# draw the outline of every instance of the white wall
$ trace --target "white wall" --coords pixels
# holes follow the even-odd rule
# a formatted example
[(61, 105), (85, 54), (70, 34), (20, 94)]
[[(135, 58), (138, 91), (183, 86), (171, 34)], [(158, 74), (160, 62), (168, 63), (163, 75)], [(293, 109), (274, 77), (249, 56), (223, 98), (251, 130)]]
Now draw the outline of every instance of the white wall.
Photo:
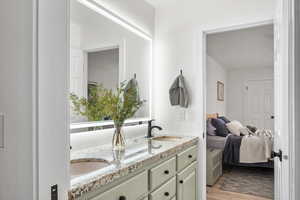
[(34, 125), (34, 113), (33, 109), (34, 93), (32, 86), (34, 79), (34, 64), (33, 55), (34, 50), (33, 41), (33, 29), (34, 25), (33, 20), (34, 8), (33, 10), (34, 1), (10, 0), (10, 1), (0, 1), (0, 22), (1, 26), (0, 49), (0, 113), (5, 114), (5, 119), (4, 130), (5, 128), (4, 142), (5, 148), (0, 150), (0, 200), (7, 200), (34, 199), (35, 175), (33, 150), (35, 146), (34, 139), (35, 134)]
[[(225, 68), (210, 56), (207, 56), (206, 81), (206, 101), (207, 103), (206, 108), (206, 112), (211, 114), (214, 113), (218, 113), (222, 116), (226, 116), (226, 105), (228, 97), (227, 96), (227, 72)], [(217, 98), (217, 82), (220, 81), (225, 84), (224, 85), (224, 101), (219, 101)]]
[(55, 184), (58, 184), (58, 189), (59, 199), (63, 200), (67, 199), (67, 191), (69, 187), (68, 165), (69, 161), (69, 110), (68, 106), (69, 70), (69, 45), (68, 36), (69, 32), (68, 25), (68, 0), (39, 0), (38, 31), (39, 35), (38, 40), (38, 84), (37, 88), (38, 92), (38, 127), (39, 137), (38, 135), (39, 150), (38, 154), (39, 158), (38, 174), (39, 186), (39, 200), (50, 200), (50, 187)]
[(242, 121), (240, 122), (245, 123), (244, 114), (244, 103), (245, 87), (245, 83), (250, 80), (269, 80), (269, 79), (273, 80), (274, 78), (274, 69), (273, 67), (269, 67), (265, 68), (261, 67), (263, 68), (249, 68), (234, 69), (228, 70), (227, 83), (227, 102), (226, 106), (227, 114), (226, 114), (229, 119)]
[(74, 23), (71, 20), (70, 29), (70, 47), (76, 49), (80, 49), (81, 47), (81, 28), (78, 24)]
[(96, 82), (99, 84), (103, 84), (104, 87), (110, 89), (114, 89), (118, 86), (119, 82), (119, 50), (117, 49), (110, 49), (112, 50), (107, 50), (98, 52), (94, 52), (88, 53), (88, 81)]
[[(300, 87), (299, 89), (300, 83), (300, 57), (296, 56), (295, 66), (295, 81), (296, 85), (295, 92), (295, 104), (296, 102), (295, 108), (295, 112), (296, 114), (295, 119), (296, 125), (295, 130), (299, 130), (300, 128), (300, 122), (299, 124), (300, 118), (300, 104), (299, 106), (300, 98)], [(294, 1), (296, 2), (295, 6), (296, 12), (295, 18), (296, 31), (295, 35), (296, 39), (296, 44), (295, 55), (298, 55), (299, 55), (300, 51), (300, 2), (298, 1)], [(300, 166), (300, 157), (298, 156), (300, 152), (300, 135), (297, 131), (296, 134), (296, 143), (295, 141), (296, 155), (295, 157), (296, 161), (296, 166), (299, 166)], [(295, 178), (296, 182), (295, 188), (300, 188), (300, 172), (299, 167), (297, 167), (296, 170)], [(296, 197), (300, 198), (300, 190), (296, 190)]]
[[(203, 98), (204, 94), (203, 85), (203, 78), (205, 80), (203, 69), (203, 39), (202, 30), (208, 30), (245, 23), (251, 23), (264, 20), (269, 20), (273, 18), (275, 1), (271, 0), (237, 1), (217, 0), (204, 1), (192, 0), (184, 1), (176, 0), (167, 0), (156, 8), (156, 41), (155, 60), (156, 60), (154, 72), (155, 81), (154, 82), (155, 100), (154, 104), (155, 108), (155, 116), (159, 122), (161, 122), (166, 129), (171, 130), (185, 134), (191, 134), (202, 136), (204, 129), (203, 123), (204, 121)], [(183, 69), (187, 84), (189, 86), (191, 98), (191, 106), (185, 111), (185, 117), (177, 117), (182, 115), (181, 110), (171, 107), (168, 98), (168, 90), (173, 80), (178, 73), (180, 68), (184, 68)], [(199, 164), (199, 187), (203, 187), (200, 193), (200, 197), (205, 200), (205, 185), (203, 182), (205, 174), (205, 159), (206, 155), (204, 153), (205, 143), (200, 136)]]

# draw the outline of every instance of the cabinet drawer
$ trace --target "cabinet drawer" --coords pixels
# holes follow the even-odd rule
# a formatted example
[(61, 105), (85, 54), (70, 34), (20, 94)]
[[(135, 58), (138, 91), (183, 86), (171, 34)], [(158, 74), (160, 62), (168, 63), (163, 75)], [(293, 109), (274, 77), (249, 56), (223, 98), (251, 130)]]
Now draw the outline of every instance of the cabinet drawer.
[(172, 179), (162, 186), (155, 191), (150, 194), (150, 200), (169, 200), (173, 197), (175, 196), (176, 192), (176, 177), (173, 177)]
[(181, 153), (177, 155), (177, 170), (180, 171), (186, 167), (190, 164), (197, 159), (197, 146), (193, 146), (195, 147), (192, 147)]
[(143, 195), (147, 193), (148, 189), (148, 175), (147, 171), (144, 172), (115, 187), (96, 197), (91, 200), (119, 200), (121, 196), (125, 197), (126, 200), (131, 200), (140, 199)]
[(166, 161), (158, 166), (150, 170), (150, 189), (152, 190), (159, 186), (172, 177), (175, 176), (176, 172), (176, 157), (175, 157), (171, 159), (167, 161)]

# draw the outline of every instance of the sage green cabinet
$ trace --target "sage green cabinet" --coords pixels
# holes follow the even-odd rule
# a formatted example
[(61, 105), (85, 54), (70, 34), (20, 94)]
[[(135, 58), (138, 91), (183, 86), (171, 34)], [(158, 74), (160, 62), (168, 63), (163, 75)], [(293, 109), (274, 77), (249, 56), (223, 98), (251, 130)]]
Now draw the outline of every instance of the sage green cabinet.
[(192, 147), (177, 155), (177, 170), (178, 172), (182, 170), (197, 159), (197, 147), (195, 146), (193, 147)]
[(176, 195), (176, 177), (173, 177), (171, 180), (166, 183), (150, 194), (150, 200), (169, 200)]
[(156, 188), (168, 180), (176, 175), (176, 157), (174, 157), (164, 162), (158, 166), (153, 168), (149, 170), (150, 184), (150, 190), (152, 190)]
[(154, 162), (149, 166), (145, 166), (141, 171), (137, 171), (135, 175), (131, 175), (130, 178), (123, 177), (119, 182), (115, 182), (111, 187), (107, 184), (107, 189), (98, 190), (80, 199), (81, 200), (150, 200), (197, 200), (197, 146), (193, 146), (176, 154), (156, 163)]
[(113, 188), (94, 198), (91, 200), (138, 200), (148, 192), (148, 175), (147, 171), (144, 171), (144, 172), (128, 180)]
[(196, 200), (197, 198), (197, 164), (198, 163), (194, 162), (181, 172), (177, 175), (177, 200)]

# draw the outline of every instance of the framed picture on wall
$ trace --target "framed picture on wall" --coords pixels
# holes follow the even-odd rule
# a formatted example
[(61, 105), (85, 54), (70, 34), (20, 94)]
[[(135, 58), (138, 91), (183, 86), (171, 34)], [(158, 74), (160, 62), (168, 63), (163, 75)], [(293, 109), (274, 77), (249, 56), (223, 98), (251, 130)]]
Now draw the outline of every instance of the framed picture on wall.
[(220, 82), (222, 81), (217, 81), (217, 100), (220, 101), (224, 101), (224, 83)]

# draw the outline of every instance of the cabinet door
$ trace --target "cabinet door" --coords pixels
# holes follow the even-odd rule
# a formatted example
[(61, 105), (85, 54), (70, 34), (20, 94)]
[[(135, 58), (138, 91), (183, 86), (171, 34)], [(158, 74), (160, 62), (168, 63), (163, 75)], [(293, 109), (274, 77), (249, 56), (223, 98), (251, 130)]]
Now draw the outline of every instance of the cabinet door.
[(183, 171), (179, 174), (178, 173), (177, 182), (177, 200), (196, 200), (197, 198), (197, 178), (196, 163), (194, 163), (189, 166)]

